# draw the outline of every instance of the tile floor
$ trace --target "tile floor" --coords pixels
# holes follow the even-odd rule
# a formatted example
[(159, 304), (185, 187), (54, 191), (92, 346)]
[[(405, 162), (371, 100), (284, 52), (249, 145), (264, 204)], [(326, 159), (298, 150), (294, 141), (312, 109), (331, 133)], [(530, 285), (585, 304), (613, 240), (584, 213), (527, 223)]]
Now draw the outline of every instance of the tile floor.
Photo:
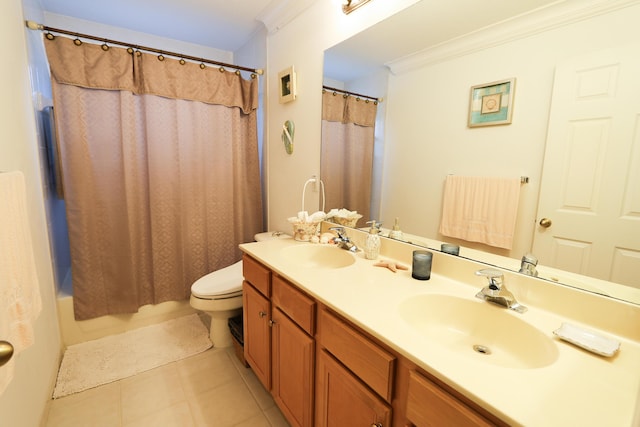
[(289, 426), (268, 392), (264, 388), (250, 369), (244, 367), (231, 349), (212, 349), (189, 358), (142, 373), (135, 376), (69, 396), (50, 401), (44, 427), (77, 427), (82, 426), (127, 427), (134, 426), (173, 427), (205, 426), (222, 427), (285, 427)]

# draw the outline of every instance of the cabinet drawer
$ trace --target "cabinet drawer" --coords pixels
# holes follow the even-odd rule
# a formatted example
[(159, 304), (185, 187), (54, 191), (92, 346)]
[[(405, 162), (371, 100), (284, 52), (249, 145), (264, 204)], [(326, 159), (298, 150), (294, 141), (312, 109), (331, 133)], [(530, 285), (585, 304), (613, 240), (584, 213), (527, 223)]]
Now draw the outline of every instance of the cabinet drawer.
[(275, 305), (295, 322), (299, 326), (310, 335), (314, 335), (315, 329), (315, 304), (314, 300), (308, 297), (282, 278), (274, 274), (272, 282), (273, 286), (272, 300)]
[(372, 389), (387, 401), (391, 403), (395, 357), (381, 348), (373, 342), (351, 327), (346, 323), (327, 311), (321, 309), (319, 319), (319, 334), (320, 344), (331, 353), (343, 364)]
[(259, 292), (268, 297), (270, 296), (270, 270), (246, 254), (243, 257), (243, 275), (246, 281), (252, 284)]
[(412, 370), (409, 374), (409, 383), (406, 415), (409, 420), (418, 427), (441, 426), (474, 427), (483, 426), (493, 426), (487, 420), (419, 373)]

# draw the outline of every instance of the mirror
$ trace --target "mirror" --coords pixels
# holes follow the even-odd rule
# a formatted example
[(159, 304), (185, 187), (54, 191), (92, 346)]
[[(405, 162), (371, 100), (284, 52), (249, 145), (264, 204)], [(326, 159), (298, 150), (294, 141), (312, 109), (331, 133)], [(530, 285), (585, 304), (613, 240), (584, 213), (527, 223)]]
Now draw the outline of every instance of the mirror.
[[(587, 14), (583, 4), (556, 4), (543, 8), (550, 1), (517, 2), (522, 8), (518, 10), (491, 9), (505, 12), (494, 18), (472, 11), (464, 14), (477, 19), (457, 22), (455, 12), (441, 5), (437, 10), (430, 2), (421, 1), (325, 51), (324, 84), (385, 99), (380, 105), (376, 127), (377, 143), (377, 153), (372, 190), (372, 218), (384, 221), (385, 228), (390, 229), (396, 216), (407, 239), (438, 251), (443, 240), (463, 246), (459, 255), (518, 272), (521, 257), (532, 250), (535, 231), (538, 223), (537, 213), (556, 65), (578, 54), (621, 45), (637, 38), (633, 33), (634, 21), (640, 18), (640, 6), (634, 5), (619, 9), (602, 5), (598, 14)], [(515, 244), (511, 251), (450, 239), (438, 234), (444, 178), (449, 175), (528, 177), (529, 182), (521, 186)], [(475, 85), (516, 77), (513, 123), (509, 125), (474, 128), (467, 127), (470, 88)], [(640, 283), (618, 284), (595, 280), (586, 280), (580, 275), (548, 268), (541, 262), (538, 269), (541, 278), (640, 304)], [(493, 24), (533, 9), (530, 14), (498, 25)], [(605, 38), (597, 28), (611, 28)], [(419, 99), (407, 99), (409, 93), (421, 94)]]

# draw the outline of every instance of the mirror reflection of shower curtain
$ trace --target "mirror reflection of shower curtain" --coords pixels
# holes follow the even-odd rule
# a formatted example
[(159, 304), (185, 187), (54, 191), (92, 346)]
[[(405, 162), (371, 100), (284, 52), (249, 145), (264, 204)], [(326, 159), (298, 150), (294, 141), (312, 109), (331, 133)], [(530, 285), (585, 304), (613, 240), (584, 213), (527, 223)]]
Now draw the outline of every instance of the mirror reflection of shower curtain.
[(377, 107), (375, 103), (356, 99), (352, 96), (344, 97), (340, 94), (335, 95), (330, 92), (324, 92), (323, 99), (322, 141), (321, 166), (321, 178), (325, 184), (326, 204), (327, 210), (343, 208), (363, 214), (361, 222), (369, 221), (370, 217), (374, 146), (375, 118)]

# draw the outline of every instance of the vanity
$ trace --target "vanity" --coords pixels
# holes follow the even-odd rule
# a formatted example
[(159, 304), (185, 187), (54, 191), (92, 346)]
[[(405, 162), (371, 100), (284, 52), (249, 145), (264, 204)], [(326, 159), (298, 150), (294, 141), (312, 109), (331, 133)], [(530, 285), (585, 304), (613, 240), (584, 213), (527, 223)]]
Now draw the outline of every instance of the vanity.
[[(528, 310), (521, 314), (474, 297), (487, 280), (474, 274), (485, 264), (434, 251), (431, 279), (427, 281), (412, 280), (410, 269), (393, 271), (375, 266), (360, 253), (353, 253), (331, 246), (280, 239), (239, 245), (244, 254), (244, 354), (247, 362), (292, 426), (487, 426), (491, 425), (558, 426), (633, 426), (640, 421), (637, 414), (640, 385), (640, 307), (634, 305), (505, 271), (505, 285)], [(598, 355), (561, 340), (552, 333), (565, 322), (587, 328), (620, 342), (622, 347), (611, 357)], [(381, 259), (396, 261), (410, 268), (413, 245), (386, 239), (382, 244)], [(361, 248), (364, 243), (365, 233), (349, 229), (349, 237)]]

